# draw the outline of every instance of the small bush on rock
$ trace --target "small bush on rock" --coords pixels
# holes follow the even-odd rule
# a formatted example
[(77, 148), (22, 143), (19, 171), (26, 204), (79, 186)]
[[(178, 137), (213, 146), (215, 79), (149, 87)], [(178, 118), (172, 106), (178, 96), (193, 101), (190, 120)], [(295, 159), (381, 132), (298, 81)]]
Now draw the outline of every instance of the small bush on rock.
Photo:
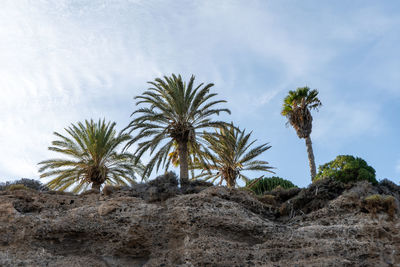
[(122, 188), (121, 187), (121, 186), (105, 185), (102, 191), (102, 192), (105, 196), (109, 196), (116, 191)]
[(29, 190), (29, 188), (22, 184), (13, 184), (9, 186), (8, 185), (7, 190), (13, 191), (18, 190)]
[(246, 187), (247, 187), (256, 194), (258, 195), (262, 195), (266, 192), (272, 191), (278, 187), (280, 187), (283, 189), (288, 189), (296, 187), (291, 181), (279, 177), (273, 176), (275, 177), (265, 178), (260, 179), (257, 181), (248, 183)]
[(323, 179), (328, 178), (332, 178), (336, 180), (340, 181), (344, 183), (355, 182), (365, 180), (370, 182), (373, 184), (377, 184), (377, 182), (374, 168), (368, 165), (366, 161), (360, 158), (347, 155), (339, 155), (332, 161), (320, 166), (316, 177), (314, 181)]
[(27, 189), (32, 189), (38, 191), (48, 191), (49, 189), (39, 181), (34, 179), (31, 179), (24, 178), (14, 181), (9, 181), (5, 183), (1, 183), (0, 186), (0, 191), (3, 190), (8, 190)]
[(379, 212), (384, 212), (388, 214), (391, 219), (393, 218), (396, 212), (397, 208), (395, 198), (392, 196), (386, 196), (378, 194), (374, 194), (369, 196), (364, 199), (364, 206), (368, 212), (372, 214), (374, 216)]

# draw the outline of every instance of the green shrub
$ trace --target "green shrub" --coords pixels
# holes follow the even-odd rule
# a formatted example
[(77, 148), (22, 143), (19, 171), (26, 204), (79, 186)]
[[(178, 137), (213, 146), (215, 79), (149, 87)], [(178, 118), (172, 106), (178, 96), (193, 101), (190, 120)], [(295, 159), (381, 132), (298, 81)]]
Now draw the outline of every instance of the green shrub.
[(289, 189), (295, 187), (296, 187), (293, 183), (288, 180), (278, 177), (273, 176), (275, 177), (265, 178), (260, 179), (257, 181), (251, 181), (247, 183), (246, 187), (248, 188), (256, 194), (258, 195), (262, 195), (266, 192), (272, 191), (273, 190), (278, 187), (280, 187), (284, 189)]
[(364, 180), (368, 181), (374, 184), (377, 184), (377, 182), (374, 168), (368, 165), (366, 161), (360, 158), (347, 155), (339, 155), (334, 160), (323, 165), (319, 166), (318, 173), (314, 181), (326, 178), (332, 178), (340, 181), (344, 183), (354, 182)]

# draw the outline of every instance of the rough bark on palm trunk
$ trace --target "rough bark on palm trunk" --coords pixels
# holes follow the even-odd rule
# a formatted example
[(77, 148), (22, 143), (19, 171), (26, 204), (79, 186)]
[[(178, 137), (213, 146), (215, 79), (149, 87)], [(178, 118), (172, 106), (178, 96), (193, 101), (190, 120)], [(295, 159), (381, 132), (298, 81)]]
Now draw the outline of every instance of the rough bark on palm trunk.
[(305, 138), (305, 139), (307, 150), (309, 162), (310, 169), (311, 175), (312, 182), (313, 181), (316, 175), (316, 169), (314, 156), (311, 139), (309, 135), (308, 137)]
[(228, 187), (230, 188), (234, 188), (236, 183), (236, 174), (234, 169), (229, 168), (225, 173), (226, 177), (223, 178), (227, 181), (226, 182)]
[(289, 121), (296, 131), (297, 134), (299, 138), (306, 138), (311, 135), (312, 127), (312, 121), (313, 119), (310, 112), (307, 108), (298, 107), (293, 109), (293, 111), (289, 117)]
[(187, 184), (188, 182), (188, 155), (187, 142), (183, 141), (180, 141), (179, 144), (179, 154), (180, 174), (180, 180), (181, 186)]
[(234, 188), (235, 186), (235, 179), (231, 178), (229, 178), (225, 181), (227, 181), (227, 186), (230, 188)]

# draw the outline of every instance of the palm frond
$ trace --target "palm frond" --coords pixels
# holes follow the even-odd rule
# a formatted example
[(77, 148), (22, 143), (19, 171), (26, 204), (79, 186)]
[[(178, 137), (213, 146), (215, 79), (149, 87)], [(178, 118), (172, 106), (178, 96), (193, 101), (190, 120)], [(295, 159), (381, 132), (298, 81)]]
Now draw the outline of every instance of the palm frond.
[(215, 181), (219, 180), (220, 185), (224, 180), (230, 188), (235, 185), (238, 177), (246, 181), (250, 179), (241, 172), (253, 170), (272, 172), (273, 167), (270, 167), (266, 161), (258, 160), (254, 159), (259, 156), (271, 147), (267, 144), (264, 144), (251, 148), (256, 140), (249, 142), (251, 133), (246, 134), (244, 130), (242, 131), (231, 123), (229, 126), (221, 127), (216, 133), (204, 133), (204, 138), (207, 143), (201, 154), (205, 160), (197, 163), (193, 168), (202, 170), (202, 173), (195, 178)]
[[(194, 85), (195, 78), (193, 75), (186, 84), (180, 75), (173, 74), (169, 77), (157, 78), (153, 81), (147, 83), (151, 86), (141, 95), (135, 97), (137, 106), (142, 106), (131, 114), (133, 119), (125, 129), (129, 134), (137, 130), (137, 134), (128, 141), (124, 149), (127, 149), (135, 144), (137, 145), (134, 154), (137, 158), (141, 158), (145, 152), (149, 152), (152, 157), (149, 163), (146, 167), (146, 174), (156, 166), (157, 170), (160, 166), (169, 166), (170, 162), (167, 158), (173, 148), (173, 142), (177, 144), (183, 143), (187, 146), (195, 147), (202, 146), (202, 134), (198, 135), (197, 130), (204, 130), (225, 125), (225, 122), (213, 121), (211, 116), (225, 112), (230, 113), (229, 109), (223, 108), (217, 108), (217, 105), (227, 102), (223, 100), (210, 100), (218, 94), (208, 92), (213, 87), (212, 83), (206, 84)], [(191, 153), (197, 153), (200, 149), (193, 149)], [(165, 146), (166, 139), (170, 139)], [(161, 147), (157, 152), (158, 147)]]

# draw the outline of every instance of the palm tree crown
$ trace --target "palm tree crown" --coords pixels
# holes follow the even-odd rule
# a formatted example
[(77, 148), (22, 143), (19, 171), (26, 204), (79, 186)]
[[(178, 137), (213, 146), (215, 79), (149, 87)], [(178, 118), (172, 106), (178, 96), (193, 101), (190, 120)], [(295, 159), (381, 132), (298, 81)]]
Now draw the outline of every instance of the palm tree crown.
[[(138, 159), (148, 150), (152, 156), (157, 147), (162, 146), (158, 150), (152, 157), (146, 167), (144, 174), (150, 174), (154, 167), (158, 170), (161, 165), (165, 165), (167, 170), (169, 164), (168, 155), (175, 141), (178, 145), (180, 167), (180, 178), (182, 184), (188, 182), (188, 148), (195, 153), (200, 149), (201, 139), (204, 134), (204, 130), (211, 127), (218, 127), (225, 124), (223, 121), (212, 121), (210, 116), (225, 112), (230, 113), (229, 109), (223, 108), (217, 108), (214, 106), (227, 101), (221, 100), (210, 101), (217, 93), (208, 93), (213, 84), (193, 86), (195, 78), (193, 75), (187, 84), (183, 81), (181, 76), (172, 74), (171, 78), (164, 75), (164, 79), (158, 78), (153, 82), (148, 83), (152, 86), (141, 95), (136, 97), (137, 101), (136, 105), (144, 104), (148, 106), (140, 108), (132, 113), (132, 116), (137, 116), (126, 128), (131, 133), (135, 130), (139, 131), (137, 135), (128, 142), (126, 148), (141, 140), (141, 142), (137, 143), (137, 148), (134, 154)], [(163, 142), (166, 138), (168, 142)]]
[(39, 163), (41, 175), (41, 178), (48, 177), (55, 177), (46, 184), (52, 189), (63, 191), (73, 186), (73, 192), (77, 193), (87, 189), (90, 184), (92, 184), (92, 189), (100, 190), (102, 183), (122, 185), (129, 185), (135, 182), (135, 173), (142, 175), (144, 167), (139, 162), (135, 164), (133, 155), (126, 153), (117, 153), (118, 146), (127, 141), (132, 137), (128, 134), (120, 134), (116, 135), (115, 124), (99, 120), (97, 123), (92, 120), (88, 121), (86, 120), (84, 124), (80, 122), (65, 129), (69, 136), (64, 136), (56, 132), (54, 134), (60, 139), (53, 142), (49, 150), (62, 154), (68, 157), (47, 160)]
[(297, 91), (289, 91), (289, 94), (285, 97), (281, 113), (284, 116), (288, 119), (288, 123), (295, 129), (297, 134), (299, 138), (305, 138), (310, 167), (311, 177), (313, 181), (317, 173), (316, 172), (315, 162), (310, 135), (312, 131), (312, 118), (310, 110), (315, 109), (318, 111), (318, 109), (322, 104), (318, 97), (318, 90), (312, 90), (308, 87), (297, 88)]
[(240, 178), (246, 182), (250, 180), (242, 172), (251, 170), (256, 171), (265, 171), (273, 173), (267, 161), (257, 160), (254, 159), (270, 148), (272, 147), (267, 144), (263, 144), (252, 148), (250, 147), (257, 141), (255, 140), (250, 142), (251, 132), (246, 135), (245, 130), (241, 131), (232, 124), (227, 127), (221, 127), (218, 133), (214, 134), (207, 134), (205, 138), (207, 142), (207, 149), (203, 152), (204, 156), (207, 160), (207, 163), (199, 162), (196, 167), (204, 169), (203, 173), (196, 177), (214, 181), (220, 179), (219, 184), (225, 181), (228, 187), (234, 187), (236, 183), (237, 178)]
[(318, 92), (316, 89), (312, 90), (308, 87), (298, 88), (296, 91), (289, 91), (289, 94), (285, 97), (281, 114), (288, 118), (288, 122), (293, 126), (296, 131), (299, 138), (307, 138), (311, 134), (312, 128), (312, 118), (310, 110), (314, 109), (318, 110), (318, 108), (322, 105), (320, 100), (317, 98)]

